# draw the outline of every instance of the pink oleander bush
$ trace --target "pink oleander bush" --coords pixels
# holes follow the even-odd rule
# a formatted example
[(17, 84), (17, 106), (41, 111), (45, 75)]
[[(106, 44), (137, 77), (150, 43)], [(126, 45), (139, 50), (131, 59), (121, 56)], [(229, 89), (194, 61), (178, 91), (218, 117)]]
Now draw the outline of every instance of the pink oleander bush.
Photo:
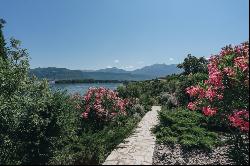
[(243, 131), (249, 131), (249, 112), (247, 110), (243, 109), (244, 110), (235, 111), (235, 113), (233, 113), (233, 114), (229, 116), (229, 119), (233, 126), (239, 128)]
[(205, 116), (214, 117), (234, 128), (238, 128), (242, 132), (249, 132), (249, 44), (250, 43), (246, 42), (239, 45), (232, 47), (231, 45), (224, 47), (218, 55), (214, 55), (210, 57), (208, 66), (208, 79), (186, 89), (186, 93), (189, 94), (191, 101), (187, 106), (189, 110), (201, 110)]
[(75, 108), (82, 112), (81, 115), (84, 121), (93, 121), (98, 123), (107, 122), (111, 121), (111, 120), (120, 115), (122, 115), (126, 116), (129, 112), (129, 108), (131, 108), (132, 104), (128, 99), (121, 99), (118, 95), (118, 93), (112, 90), (101, 87), (99, 88), (89, 88), (85, 95), (81, 96), (77, 94), (73, 97), (77, 100)]

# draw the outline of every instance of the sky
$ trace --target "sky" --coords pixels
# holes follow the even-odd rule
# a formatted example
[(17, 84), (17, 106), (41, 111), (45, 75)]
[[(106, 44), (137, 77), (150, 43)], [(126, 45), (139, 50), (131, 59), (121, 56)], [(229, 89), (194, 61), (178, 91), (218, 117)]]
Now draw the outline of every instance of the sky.
[(72, 69), (97, 69), (109, 67), (116, 67), (128, 70), (132, 70), (157, 63), (174, 64), (181, 63), (188, 53), (198, 57), (208, 57), (219, 52), (222, 47), (229, 44), (238, 44), (249, 40), (249, 0), (35, 0), (0, 0), (0, 18), (5, 19), (7, 23), (4, 29), (4, 34), (7, 39), (13, 37), (22, 41), (22, 47), (27, 49), (31, 58), (30, 62), (31, 68), (42, 67), (60, 67)]

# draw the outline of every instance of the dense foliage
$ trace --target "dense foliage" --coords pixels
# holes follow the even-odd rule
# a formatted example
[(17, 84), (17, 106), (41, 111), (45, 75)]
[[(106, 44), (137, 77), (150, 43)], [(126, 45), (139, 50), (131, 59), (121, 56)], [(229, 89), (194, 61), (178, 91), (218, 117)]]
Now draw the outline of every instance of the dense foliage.
[(195, 112), (191, 112), (182, 108), (174, 109), (171, 110), (162, 108), (164, 109), (159, 114), (160, 123), (154, 130), (155, 133), (157, 138), (158, 142), (168, 144), (177, 144), (175, 143), (181, 144), (183, 148), (198, 148), (210, 150), (215, 146), (219, 144), (219, 142), (218, 135), (214, 132), (208, 130), (205, 126), (207, 119), (205, 118), (200, 114)]
[(226, 124), (230, 121), (231, 125), (238, 128), (242, 131), (249, 132), (249, 43), (247, 42), (240, 45), (234, 47), (230, 46), (223, 48), (219, 55), (212, 56), (209, 61), (208, 68), (209, 74), (209, 78), (203, 82), (201, 82), (196, 86), (192, 86), (187, 88), (187, 93), (191, 96), (189, 97), (195, 98), (195, 101), (188, 104), (188, 108), (192, 110), (201, 110), (207, 116), (213, 116)]
[(76, 134), (72, 134), (65, 139), (60, 139), (59, 146), (54, 152), (54, 154), (48, 164), (88, 164), (86, 165), (93, 164), (100, 164), (104, 162), (106, 158), (113, 149), (127, 137), (129, 136), (136, 125), (140, 121), (140, 116), (120, 116), (111, 122), (105, 125), (98, 128), (88, 121), (86, 121), (81, 118), (80, 122), (77, 127), (78, 127)]
[(152, 105), (156, 105), (158, 104), (170, 108), (182, 106), (186, 106), (189, 103), (190, 99), (189, 95), (186, 92), (186, 88), (196, 83), (207, 79), (208, 77), (206, 73), (194, 73), (196, 74), (182, 75), (183, 74), (177, 75), (173, 75), (164, 77), (164, 78), (138, 82), (131, 82), (124, 86), (122, 86), (118, 87), (117, 92), (118, 90), (120, 96), (124, 98), (130, 98), (139, 100), (140, 104), (141, 104), (146, 107), (146, 110), (150, 110)]
[(207, 67), (208, 61), (203, 57), (198, 58), (194, 56), (191, 55), (191, 54), (187, 54), (189, 55), (184, 59), (184, 62), (178, 65), (179, 68), (184, 69), (184, 70), (183, 74), (186, 75), (198, 73), (207, 73), (208, 69), (207, 71)]
[[(217, 144), (218, 135), (214, 133), (220, 133), (227, 137), (227, 143), (230, 147), (228, 154), (237, 164), (248, 164), (249, 160), (249, 142), (248, 138), (249, 126), (249, 51), (249, 44), (246, 42), (235, 47), (229, 46), (224, 47), (219, 55), (212, 56), (208, 61), (203, 58), (197, 58), (190, 55), (186, 58), (183, 63), (178, 66), (184, 70), (183, 74), (167, 76), (162, 78), (149, 81), (130, 83), (125, 87), (119, 89), (121, 96), (137, 98), (143, 105), (146, 103), (163, 105), (168, 111), (164, 109), (160, 114), (160, 125), (154, 130), (157, 135), (157, 140), (162, 143), (179, 143), (186, 147), (192, 147), (210, 149)], [(187, 106), (191, 110), (199, 110), (195, 112), (189, 112), (183, 108)], [(203, 118), (204, 122), (198, 121)], [(202, 116), (203, 113), (207, 117)], [(170, 111), (172, 109), (176, 111)], [(205, 142), (201, 140), (206, 140)]]
[[(53, 146), (55, 137), (57, 137), (64, 127), (57, 124), (60, 114), (62, 114), (62, 106), (53, 99), (57, 96), (52, 95), (46, 82), (38, 82), (34, 79), (30, 79), (27, 75), (28, 67), (28, 60), (26, 51), (19, 48), (19, 42), (12, 39), (11, 42), (11, 47), (7, 49), (6, 55), (8, 55), (7, 59), (0, 58), (0, 126), (1, 130), (0, 137), (0, 164), (10, 164), (33, 163), (33, 162), (42, 163), (47, 162), (49, 157), (52, 152), (51, 150)], [(59, 107), (54, 107), (56, 105)]]
[[(171, 144), (178, 143), (187, 148), (194, 148), (211, 149), (219, 143), (218, 130), (230, 135), (229, 143), (231, 148), (229, 152), (233, 160), (240, 164), (248, 164), (249, 140), (248, 141), (249, 122), (249, 42), (234, 47), (230, 46), (223, 48), (220, 54), (212, 57), (208, 62), (203, 58), (197, 58), (189, 55), (179, 67), (185, 70), (183, 74), (167, 76), (163, 78), (137, 82), (130, 82), (120, 87), (115, 91), (103, 88), (92, 88), (82, 96), (78, 94), (70, 96), (62, 92), (51, 92), (47, 80), (39, 80), (30, 76), (28, 52), (20, 47), (20, 42), (12, 38), (7, 48), (2, 31), (5, 21), (0, 19), (0, 164), (101, 164), (112, 150), (126, 137), (130, 134), (145, 112), (150, 110), (152, 105), (163, 105), (163, 110), (159, 113), (160, 123), (154, 130), (159, 142)], [(187, 111), (184, 106), (191, 110), (199, 111)], [(49, 75), (54, 72), (48, 72)]]
[(80, 119), (77, 125), (77, 133), (70, 138), (71, 141), (64, 142), (64, 147), (59, 148), (50, 163), (55, 164), (100, 164), (104, 161), (107, 156), (124, 138), (128, 136), (141, 118), (144, 114), (143, 108), (139, 105), (135, 103), (131, 103), (118, 97), (116, 92), (108, 89), (102, 88), (90, 88), (88, 92), (85, 95), (81, 96), (78, 94), (73, 95), (70, 100), (74, 108), (70, 108), (77, 111)]
[(193, 100), (188, 105), (189, 110), (197, 110), (202, 111), (205, 116), (210, 116), (210, 119), (214, 128), (223, 128), (230, 131), (230, 143), (232, 146), (231, 150), (232, 156), (237, 163), (242, 164), (249, 164), (249, 139), (248, 141), (249, 133), (249, 42), (246, 42), (233, 47), (230, 45), (223, 48), (222, 49), (219, 55), (215, 55), (210, 58), (208, 66), (208, 79), (202, 82), (197, 82), (195, 86), (187, 87), (187, 92)]
[[(77, 108), (77, 104), (79, 100), (64, 93), (60, 92), (52, 92), (46, 80), (42, 81), (29, 76), (29, 59), (26, 50), (20, 48), (20, 42), (12, 38), (7, 48), (2, 34), (3, 21), (1, 19), (0, 36), (1, 41), (0, 45), (1, 49), (0, 62), (0, 164), (94, 164), (101, 164), (107, 156), (114, 148), (118, 144), (129, 135), (140, 119), (144, 115), (143, 107), (135, 103), (135, 105), (126, 105), (126, 110), (123, 110), (123, 99), (120, 99), (115, 92), (108, 90), (109, 94), (115, 94), (114, 98), (108, 99), (112, 103), (118, 102), (115, 111), (119, 112), (124, 111), (128, 112), (126, 116), (122, 115), (116, 116), (109, 121), (100, 124), (99, 127), (93, 127), (96, 117), (85, 119), (80, 115), (87, 110)], [(99, 103), (103, 109), (104, 103)], [(83, 103), (87, 105), (92, 103)], [(95, 110), (97, 113), (101, 110)], [(93, 99), (91, 102), (95, 102)]]

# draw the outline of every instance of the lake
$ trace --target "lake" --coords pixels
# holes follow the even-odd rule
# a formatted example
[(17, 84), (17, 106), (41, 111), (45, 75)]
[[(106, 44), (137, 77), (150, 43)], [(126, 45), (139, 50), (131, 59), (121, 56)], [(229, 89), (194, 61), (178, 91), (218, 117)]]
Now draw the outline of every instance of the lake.
[(120, 83), (76, 83), (74, 84), (51, 84), (52, 91), (53, 90), (58, 90), (62, 91), (66, 90), (69, 94), (80, 93), (81, 95), (85, 94), (86, 91), (91, 87), (103, 87), (114, 90), (119, 86), (124, 84)]

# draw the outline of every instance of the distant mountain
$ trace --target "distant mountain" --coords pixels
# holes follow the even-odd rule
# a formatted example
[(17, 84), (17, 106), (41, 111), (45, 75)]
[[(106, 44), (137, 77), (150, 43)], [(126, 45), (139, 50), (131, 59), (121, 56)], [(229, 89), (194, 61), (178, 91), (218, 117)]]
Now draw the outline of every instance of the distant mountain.
[(120, 81), (127, 80), (149, 80), (154, 78), (161, 77), (168, 75), (180, 73), (182, 71), (176, 67), (178, 66), (174, 64), (171, 65), (161, 64), (155, 64), (150, 66), (146, 66), (140, 69), (137, 69), (133, 71), (128, 71), (121, 69), (116, 68), (116, 67), (97, 70), (94, 71), (90, 70), (71, 70), (64, 68), (49, 67), (47, 68), (39, 68), (31, 69), (29, 74), (37, 76), (39, 78), (45, 78), (51, 80), (76, 80), (85, 79), (106, 80), (122, 80)]
[(139, 74), (148, 75), (154, 77), (162, 77), (168, 75), (181, 73), (182, 71), (181, 69), (177, 68), (177, 65), (175, 64), (168, 65), (164, 64), (153, 64), (155, 65), (147, 66), (146, 66), (140, 69), (135, 70), (130, 73), (135, 74)]
[(127, 73), (120, 73), (102, 72), (94, 71), (88, 72), (84, 72), (80, 70), (71, 70), (63, 68), (60, 68), (50, 67), (48, 68), (39, 68), (31, 69), (30, 71), (30, 75), (34, 75), (38, 77), (39, 78), (45, 78), (51, 80), (73, 80), (86, 79), (105, 80), (122, 80), (120, 81), (127, 80), (143, 80), (152, 79), (152, 77), (151, 76), (135, 74)]
[(83, 72), (95, 72), (95, 70), (80, 70)]
[(108, 68), (104, 69), (96, 70), (96, 72), (103, 72), (108, 73), (106, 72), (111, 73), (128, 73), (130, 72), (122, 69), (120, 69), (116, 67), (111, 67), (113, 68)]

